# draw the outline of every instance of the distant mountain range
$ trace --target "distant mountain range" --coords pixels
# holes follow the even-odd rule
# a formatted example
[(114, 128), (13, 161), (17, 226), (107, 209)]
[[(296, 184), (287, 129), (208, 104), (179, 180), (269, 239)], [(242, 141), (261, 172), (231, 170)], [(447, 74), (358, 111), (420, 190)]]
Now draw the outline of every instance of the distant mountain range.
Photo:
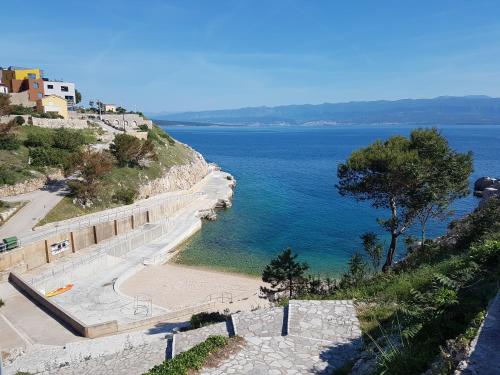
[(227, 125), (318, 125), (345, 124), (394, 123), (406, 123), (427, 125), (432, 124), (500, 124), (500, 98), (494, 98), (486, 96), (468, 96), (460, 97), (443, 96), (431, 99), (405, 99), (393, 101), (382, 100), (339, 103), (327, 103), (316, 105), (291, 105), (271, 107), (251, 107), (235, 109), (149, 115), (156, 120), (167, 120), (171, 125), (191, 123), (198, 126), (214, 124)]

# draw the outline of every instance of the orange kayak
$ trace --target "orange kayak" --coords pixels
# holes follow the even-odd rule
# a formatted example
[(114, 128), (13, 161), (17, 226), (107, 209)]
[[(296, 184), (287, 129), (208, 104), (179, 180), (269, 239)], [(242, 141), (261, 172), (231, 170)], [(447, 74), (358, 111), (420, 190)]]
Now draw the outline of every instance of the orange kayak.
[(72, 289), (74, 285), (72, 284), (68, 284), (64, 287), (59, 288), (45, 294), (47, 295), (45, 295), (47, 298), (52, 297), (61, 294)]

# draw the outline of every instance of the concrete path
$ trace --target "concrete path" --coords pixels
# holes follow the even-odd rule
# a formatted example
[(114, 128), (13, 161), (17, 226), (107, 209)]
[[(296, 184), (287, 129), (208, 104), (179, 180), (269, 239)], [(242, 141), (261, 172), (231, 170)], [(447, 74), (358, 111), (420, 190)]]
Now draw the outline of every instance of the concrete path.
[(500, 293), (498, 293), (491, 304), (484, 322), (476, 338), (472, 344), (472, 351), (468, 361), (468, 367), (460, 373), (464, 375), (496, 375), (500, 374)]
[(1, 200), (10, 202), (25, 201), (29, 202), (9, 219), (4, 225), (0, 227), (0, 239), (11, 236), (18, 236), (22, 233), (29, 233), (35, 225), (47, 215), (60, 201), (68, 192), (64, 181), (59, 181), (46, 186), (42, 189), (29, 193), (8, 197), (1, 198)]

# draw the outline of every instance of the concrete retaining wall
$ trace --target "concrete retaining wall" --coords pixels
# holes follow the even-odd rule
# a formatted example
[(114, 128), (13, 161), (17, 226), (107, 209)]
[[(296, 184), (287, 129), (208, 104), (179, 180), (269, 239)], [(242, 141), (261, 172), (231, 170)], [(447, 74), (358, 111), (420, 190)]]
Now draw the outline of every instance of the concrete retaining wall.
[[(72, 253), (89, 247), (116, 236), (128, 233), (149, 223), (160, 221), (170, 214), (187, 205), (192, 199), (191, 195), (177, 201), (165, 203), (148, 209), (147, 211), (137, 212), (123, 218), (100, 223), (66, 232), (59, 233), (46, 239), (27, 244), (19, 248), (6, 252), (0, 254), (0, 272), (7, 271), (18, 265), (24, 265), (24, 270), (30, 270)], [(67, 239), (71, 244), (66, 250), (52, 255), (51, 245)], [(153, 232), (147, 234), (153, 240), (159, 236)], [(131, 246), (136, 248), (137, 244), (132, 241)], [(137, 238), (133, 241), (143, 241)]]
[(114, 221), (108, 221), (110, 222), (106, 222), (98, 224), (94, 226), (95, 230), (96, 243), (97, 243), (115, 236), (115, 226)]
[(92, 227), (86, 227), (73, 232), (73, 244), (75, 251), (77, 251), (93, 245), (97, 243), (94, 232), (94, 228)]

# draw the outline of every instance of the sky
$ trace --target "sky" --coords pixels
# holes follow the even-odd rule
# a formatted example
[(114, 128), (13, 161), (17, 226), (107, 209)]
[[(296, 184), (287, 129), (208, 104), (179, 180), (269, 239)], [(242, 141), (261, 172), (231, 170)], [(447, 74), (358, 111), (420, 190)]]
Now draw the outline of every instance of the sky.
[(149, 113), (221, 109), (257, 106), (410, 98), (428, 98), (443, 95), (487, 95), (500, 97), (500, 0), (401, 0), (397, 1), (267, 0), (134, 1), (130, 0), (44, 1), (26, 0), (20, 5), (14, 1), (2, 3), (2, 31), (0, 35), (0, 66), (35, 66), (43, 69), (46, 77), (74, 82), (83, 96), (83, 104), (96, 99)]

